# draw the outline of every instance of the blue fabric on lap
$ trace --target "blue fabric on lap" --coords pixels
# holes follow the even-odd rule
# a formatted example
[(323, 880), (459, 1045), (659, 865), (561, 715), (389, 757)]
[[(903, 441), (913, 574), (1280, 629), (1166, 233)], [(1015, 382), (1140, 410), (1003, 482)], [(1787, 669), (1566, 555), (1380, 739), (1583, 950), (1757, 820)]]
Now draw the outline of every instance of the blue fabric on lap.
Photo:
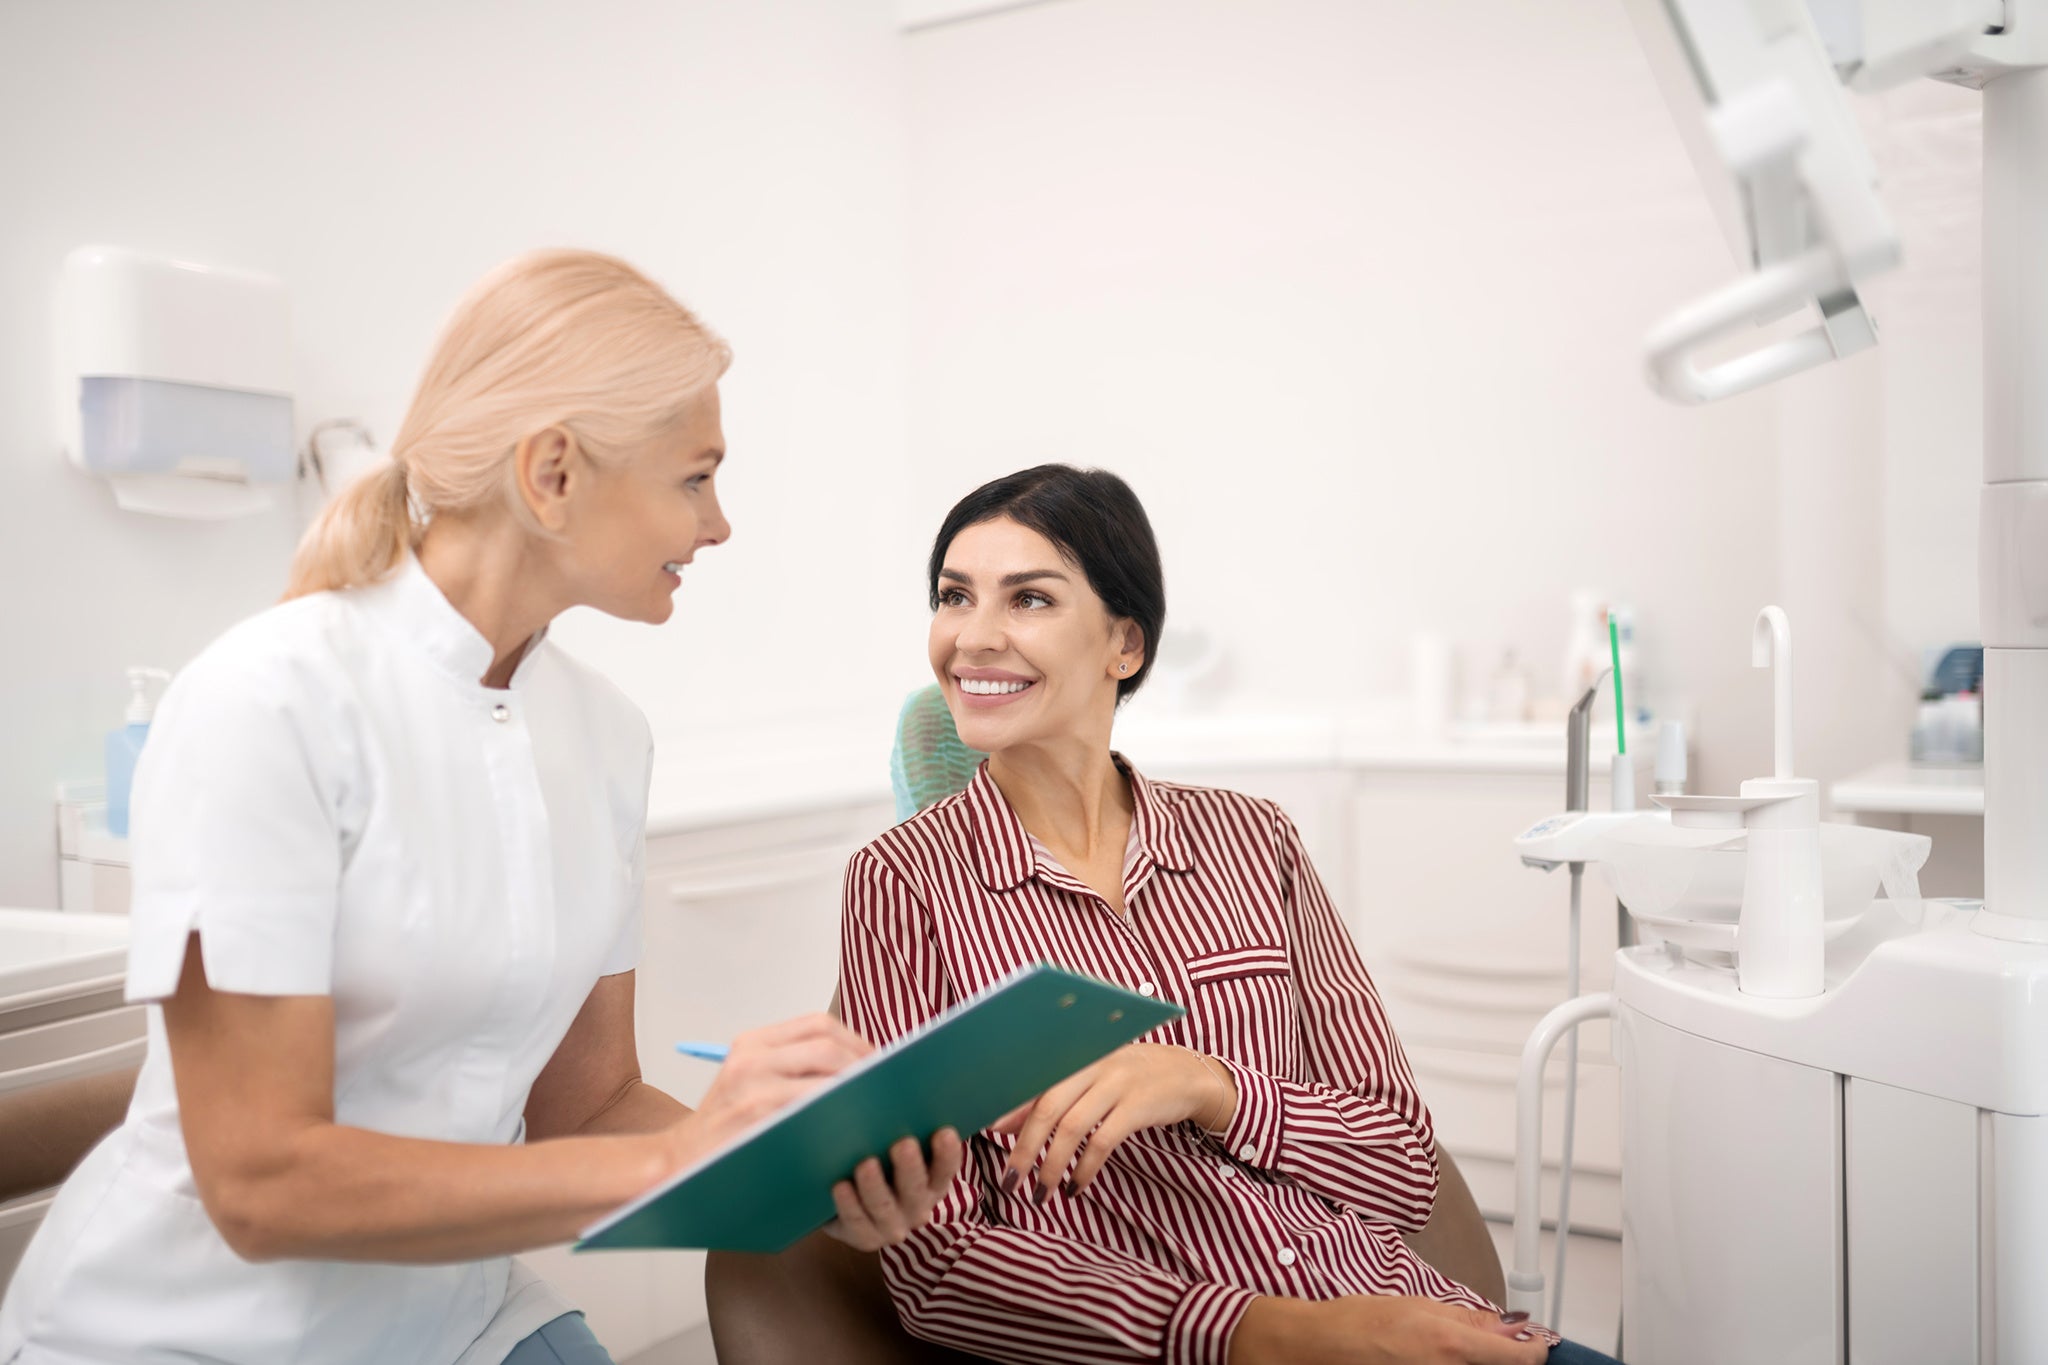
[(589, 1330), (581, 1313), (574, 1312), (555, 1318), (518, 1344), (505, 1361), (505, 1365), (614, 1365), (613, 1359)]

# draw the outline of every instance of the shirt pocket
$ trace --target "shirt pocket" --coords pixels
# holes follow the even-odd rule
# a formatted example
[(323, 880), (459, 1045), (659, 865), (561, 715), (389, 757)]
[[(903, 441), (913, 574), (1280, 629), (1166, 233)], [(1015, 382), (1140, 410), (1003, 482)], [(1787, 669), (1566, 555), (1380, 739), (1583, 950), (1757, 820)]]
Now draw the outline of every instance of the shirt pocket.
[(1191, 957), (1185, 963), (1190, 982), (1199, 987), (1257, 977), (1288, 976), (1292, 968), (1284, 948), (1256, 945), (1229, 949)]
[(1183, 963), (1189, 983), (1190, 1032), (1199, 1049), (1285, 1079), (1295, 1074), (1299, 1047), (1299, 1027), (1291, 961), (1284, 947), (1251, 944), (1192, 956)]

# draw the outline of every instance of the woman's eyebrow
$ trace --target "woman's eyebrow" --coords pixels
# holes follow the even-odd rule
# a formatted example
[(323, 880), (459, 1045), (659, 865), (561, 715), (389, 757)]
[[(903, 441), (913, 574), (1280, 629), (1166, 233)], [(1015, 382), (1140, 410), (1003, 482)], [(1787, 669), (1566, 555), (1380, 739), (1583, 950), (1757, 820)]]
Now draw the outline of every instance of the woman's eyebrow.
[[(1037, 569), (1010, 573), (1001, 577), (998, 587), (1009, 588), (1033, 581), (1050, 579), (1064, 582), (1069, 581), (1067, 575), (1058, 571), (1047, 569)], [(971, 586), (973, 581), (971, 576), (951, 568), (945, 568), (940, 571), (941, 578), (960, 582)]]

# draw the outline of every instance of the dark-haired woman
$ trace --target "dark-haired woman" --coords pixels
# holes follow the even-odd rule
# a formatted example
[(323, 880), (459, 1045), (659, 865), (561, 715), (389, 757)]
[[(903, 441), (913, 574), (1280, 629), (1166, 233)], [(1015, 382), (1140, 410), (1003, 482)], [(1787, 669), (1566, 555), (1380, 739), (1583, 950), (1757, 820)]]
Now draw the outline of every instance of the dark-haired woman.
[(876, 839), (851, 860), (843, 898), (842, 981), (848, 1024), (878, 1042), (894, 1038), (1026, 964), (1048, 960), (1182, 1004), (1186, 1016), (1078, 1074), (971, 1144), (970, 1158), (926, 1227), (884, 1254), (884, 1271), (905, 1326), (916, 1335), (1003, 1361), (1313, 1362), (1543, 1362), (1604, 1360), (1518, 1321), (1416, 1258), (1399, 1235), (1427, 1222), (1438, 1187), (1432, 1124), (1370, 979), (1287, 818), (1274, 804), (1228, 791), (1148, 781), (1109, 746), (1114, 709), (1142, 683), (1165, 617), (1165, 591), (1154, 537), (1139, 501), (1115, 475), (1052, 464), (981, 487), (950, 512), (932, 550), (930, 660), (964, 743), (991, 755), (966, 790)]

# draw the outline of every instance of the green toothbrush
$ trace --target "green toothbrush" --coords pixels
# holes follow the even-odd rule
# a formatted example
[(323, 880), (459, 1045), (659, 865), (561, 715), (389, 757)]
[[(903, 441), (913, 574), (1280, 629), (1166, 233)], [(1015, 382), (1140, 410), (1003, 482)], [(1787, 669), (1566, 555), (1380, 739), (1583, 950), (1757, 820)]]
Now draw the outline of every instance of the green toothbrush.
[(1617, 745), (1619, 754), (1626, 755), (1625, 723), (1625, 711), (1621, 665), (1619, 655), (1617, 621), (1611, 609), (1608, 614), (1613, 687), (1617, 722)]

